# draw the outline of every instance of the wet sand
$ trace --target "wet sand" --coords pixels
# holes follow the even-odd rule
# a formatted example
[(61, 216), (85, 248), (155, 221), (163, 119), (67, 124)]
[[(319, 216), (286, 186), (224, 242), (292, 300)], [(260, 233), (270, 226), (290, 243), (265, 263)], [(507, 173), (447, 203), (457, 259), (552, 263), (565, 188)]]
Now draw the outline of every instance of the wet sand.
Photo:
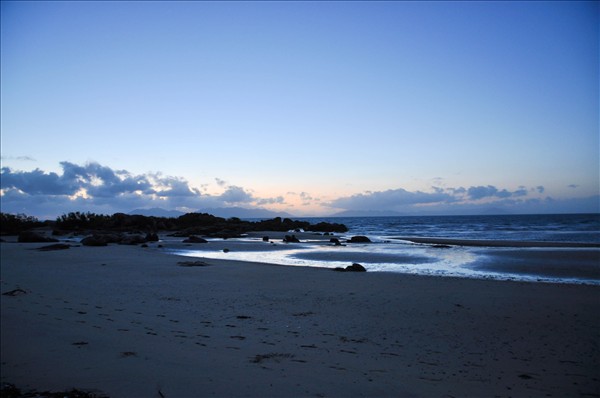
[[(156, 249), (135, 246), (73, 247), (67, 250), (41, 252), (33, 249), (45, 244), (1, 243), (1, 293), (15, 291), (14, 295), (1, 295), (1, 380), (26, 389), (49, 390), (92, 389), (113, 397), (275, 396), (279, 397), (444, 396), (600, 396), (600, 286), (478, 280), (383, 273), (339, 273), (326, 269), (284, 266), (210, 259), (193, 259), (169, 255)], [(193, 266), (180, 266), (183, 261), (204, 261)]]

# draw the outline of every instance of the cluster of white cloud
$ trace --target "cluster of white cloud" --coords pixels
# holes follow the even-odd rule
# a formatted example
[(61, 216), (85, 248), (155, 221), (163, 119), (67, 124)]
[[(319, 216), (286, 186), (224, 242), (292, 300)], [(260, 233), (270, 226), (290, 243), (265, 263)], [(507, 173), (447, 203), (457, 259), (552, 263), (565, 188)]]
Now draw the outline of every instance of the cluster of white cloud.
[(284, 197), (266, 198), (258, 198), (244, 188), (227, 184), (224, 180), (216, 179), (217, 185), (225, 189), (220, 195), (203, 194), (200, 189), (191, 186), (188, 181), (181, 177), (165, 176), (160, 173), (151, 173), (135, 175), (125, 170), (115, 170), (94, 162), (82, 166), (68, 162), (61, 162), (62, 174), (36, 169), (32, 171), (16, 171), (6, 167), (1, 169), (0, 189), (1, 193), (2, 211), (14, 213), (23, 213), (45, 217), (49, 217), (75, 210), (105, 213), (126, 212), (139, 208), (161, 207), (167, 209), (181, 209), (196, 210), (207, 208), (247, 205), (252, 206), (279, 203), (284, 203)]
[[(2, 211), (12, 213), (24, 213), (42, 218), (50, 218), (72, 211), (88, 211), (102, 213), (128, 212), (134, 209), (157, 207), (172, 210), (195, 211), (210, 208), (241, 206), (249, 208), (286, 204), (285, 198), (281, 196), (263, 198), (255, 196), (251, 191), (240, 186), (228, 184), (225, 180), (215, 178), (216, 185), (225, 191), (219, 194), (209, 194), (194, 187), (184, 178), (152, 173), (135, 175), (125, 170), (117, 170), (92, 162), (82, 166), (68, 162), (61, 162), (62, 174), (36, 169), (32, 171), (16, 171), (6, 167), (1, 169), (0, 187)], [(454, 188), (431, 187), (431, 192), (411, 191), (402, 188), (362, 193), (334, 199), (326, 202), (306, 192), (297, 193), (288, 192), (289, 197), (299, 199), (302, 206), (315, 205), (320, 206), (323, 214), (346, 210), (358, 212), (383, 211), (407, 214), (479, 214), (487, 212), (533, 213), (600, 212), (600, 197), (596, 195), (591, 197), (560, 200), (540, 196), (546, 191), (542, 185), (529, 188), (522, 186), (513, 191), (486, 185)]]

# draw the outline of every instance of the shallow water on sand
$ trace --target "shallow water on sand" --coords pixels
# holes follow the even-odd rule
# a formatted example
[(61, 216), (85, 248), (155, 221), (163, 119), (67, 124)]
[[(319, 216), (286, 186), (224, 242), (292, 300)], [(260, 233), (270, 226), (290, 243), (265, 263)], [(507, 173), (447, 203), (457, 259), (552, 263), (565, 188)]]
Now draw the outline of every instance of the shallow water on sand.
[(169, 249), (171, 253), (185, 256), (259, 262), (293, 266), (305, 266), (329, 268), (345, 267), (355, 262), (362, 264), (369, 272), (394, 272), (411, 274), (546, 282), (600, 284), (600, 248), (487, 248), (460, 246), (440, 247), (436, 245), (389, 241), (369, 244), (349, 244), (345, 246), (335, 246), (325, 243), (275, 244), (260, 246), (262, 242), (249, 239), (233, 240), (229, 239), (227, 244), (233, 248), (225, 253), (220, 247), (212, 248), (210, 243), (200, 249)]

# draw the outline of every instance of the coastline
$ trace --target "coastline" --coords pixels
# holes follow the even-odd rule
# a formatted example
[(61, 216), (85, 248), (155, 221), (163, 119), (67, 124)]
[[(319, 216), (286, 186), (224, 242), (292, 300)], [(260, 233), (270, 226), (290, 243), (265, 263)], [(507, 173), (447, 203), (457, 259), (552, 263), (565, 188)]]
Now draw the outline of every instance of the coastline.
[(600, 359), (600, 286), (526, 283), (380, 273), (337, 273), (326, 269), (204, 259), (205, 266), (184, 267), (177, 264), (188, 259), (137, 246), (73, 247), (67, 250), (44, 252), (32, 250), (44, 244), (1, 243), (1, 293), (20, 288), (27, 293), (2, 297), (2, 382), (13, 383), (23, 390), (66, 390), (72, 388), (97, 390), (111, 397), (161, 396), (340, 396), (574, 396), (600, 394), (600, 382), (597, 370)]

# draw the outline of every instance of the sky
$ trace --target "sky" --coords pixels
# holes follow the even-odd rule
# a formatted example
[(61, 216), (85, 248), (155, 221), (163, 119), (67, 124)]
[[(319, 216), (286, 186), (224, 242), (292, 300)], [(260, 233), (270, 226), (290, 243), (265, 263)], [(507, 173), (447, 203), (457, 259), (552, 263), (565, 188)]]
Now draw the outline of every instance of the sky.
[(599, 75), (599, 2), (496, 2), (159, 2), (105, 2), (1, 1), (1, 211), (51, 218), (69, 211), (89, 211), (109, 214), (147, 207), (186, 211), (233, 206), (284, 211), (297, 216), (325, 216), (344, 211), (392, 211), (404, 214), (567, 213), (600, 212)]

